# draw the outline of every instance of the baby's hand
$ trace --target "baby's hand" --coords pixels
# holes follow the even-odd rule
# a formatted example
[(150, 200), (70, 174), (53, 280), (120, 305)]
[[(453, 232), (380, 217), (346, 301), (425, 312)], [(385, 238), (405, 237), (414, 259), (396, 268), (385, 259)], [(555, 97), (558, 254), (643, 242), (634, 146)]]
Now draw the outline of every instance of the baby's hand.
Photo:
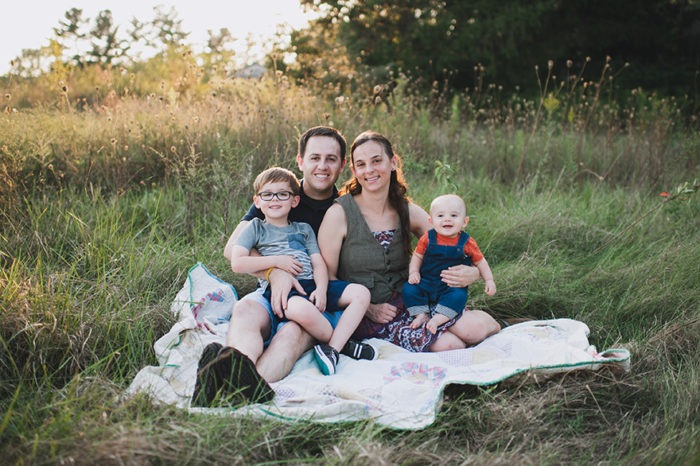
[(321, 312), (324, 312), (326, 307), (326, 292), (320, 293), (315, 289), (311, 294), (309, 298), (311, 302), (315, 304), (316, 308)]
[(496, 292), (496, 285), (494, 280), (486, 280), (485, 283), (485, 293), (490, 296), (494, 295)]
[(298, 262), (294, 256), (286, 255), (276, 256), (276, 267), (280, 269), (284, 270), (296, 276), (302, 271), (302, 265)]
[(413, 284), (417, 284), (420, 282), (421, 278), (420, 273), (418, 272), (410, 272), (409, 275), (408, 279), (408, 283)]
[(421, 327), (424, 323), (428, 321), (429, 317), (428, 313), (423, 313), (418, 315), (413, 319), (413, 320), (410, 325), (410, 328), (415, 329)]

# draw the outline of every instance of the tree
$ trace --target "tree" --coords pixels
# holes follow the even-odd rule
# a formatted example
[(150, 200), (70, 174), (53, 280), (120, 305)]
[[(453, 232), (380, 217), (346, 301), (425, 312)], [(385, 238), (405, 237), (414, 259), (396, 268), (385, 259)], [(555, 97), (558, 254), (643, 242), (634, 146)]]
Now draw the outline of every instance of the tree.
[(153, 8), (157, 15), (152, 23), (155, 38), (152, 38), (152, 44), (155, 44), (156, 40), (164, 46), (163, 49), (167, 49), (174, 46), (179, 46), (189, 36), (189, 32), (184, 32), (182, 28), (182, 19), (178, 18), (177, 12), (173, 6), (166, 12), (161, 4)]
[(555, 63), (554, 72), (565, 73), (568, 59), (582, 67), (589, 56), (598, 67), (589, 66), (590, 73), (597, 73), (605, 64), (607, 55), (612, 56), (615, 63), (631, 62), (631, 68), (642, 72), (644, 84), (651, 87), (680, 90), (690, 88), (700, 64), (700, 6), (693, 0), (593, 0), (586, 2), (551, 0), (534, 0), (527, 2), (508, 0), (494, 3), (488, 0), (411, 0), (393, 1), (371, 0), (301, 0), (302, 5), (321, 14), (305, 31), (293, 36), (292, 48), (304, 46), (306, 42), (320, 36), (319, 29), (332, 30), (337, 43), (317, 50), (318, 56), (331, 60), (330, 51), (342, 47), (346, 48), (353, 66), (411, 75), (413, 81), (430, 88), (436, 81), (457, 89), (477, 86), (482, 72), (475, 74), (474, 69), (483, 70), (489, 80), (507, 87), (537, 90), (538, 86), (533, 69), (535, 65), (544, 66), (550, 59)]
[(206, 65), (227, 66), (228, 64), (235, 54), (235, 52), (228, 47), (235, 40), (228, 28), (221, 28), (218, 32), (210, 30), (207, 30), (208, 35), (207, 46), (207, 51), (204, 56), (205, 62)]
[(118, 59), (126, 55), (130, 47), (127, 42), (118, 38), (118, 26), (113, 25), (113, 20), (111, 10), (104, 10), (99, 12), (93, 28), (90, 32), (92, 49), (87, 53), (90, 58), (89, 62), (107, 65), (113, 64)]
[(64, 19), (59, 21), (59, 26), (52, 29), (59, 43), (67, 50), (72, 50), (73, 54), (71, 58), (75, 66), (81, 66), (83, 63), (82, 53), (80, 52), (81, 44), (87, 35), (87, 32), (82, 31), (83, 27), (87, 26), (89, 21), (82, 18), (83, 10), (76, 8), (72, 8), (64, 13)]

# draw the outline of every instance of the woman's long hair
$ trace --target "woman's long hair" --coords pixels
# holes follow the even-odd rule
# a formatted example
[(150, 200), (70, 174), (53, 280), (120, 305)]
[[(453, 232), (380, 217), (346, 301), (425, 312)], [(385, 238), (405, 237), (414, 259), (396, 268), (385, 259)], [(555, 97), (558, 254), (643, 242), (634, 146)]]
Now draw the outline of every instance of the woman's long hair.
[[(354, 152), (356, 148), (369, 141), (374, 141), (382, 146), (386, 155), (391, 159), (396, 158), (396, 169), (391, 172), (390, 182), (388, 196), (390, 205), (395, 209), (399, 217), (404, 250), (409, 256), (412, 252), (411, 243), (411, 236), (409, 212), (408, 204), (409, 206), (410, 199), (407, 195), (408, 186), (404, 178), (402, 170), (402, 161), (400, 156), (394, 153), (391, 142), (384, 136), (379, 133), (372, 131), (365, 131), (356, 137), (351, 146), (350, 155), (351, 163), (354, 164)], [(352, 195), (356, 195), (362, 192), (362, 187), (356, 177), (353, 174), (352, 178), (345, 182), (341, 190), (341, 194), (348, 193)]]

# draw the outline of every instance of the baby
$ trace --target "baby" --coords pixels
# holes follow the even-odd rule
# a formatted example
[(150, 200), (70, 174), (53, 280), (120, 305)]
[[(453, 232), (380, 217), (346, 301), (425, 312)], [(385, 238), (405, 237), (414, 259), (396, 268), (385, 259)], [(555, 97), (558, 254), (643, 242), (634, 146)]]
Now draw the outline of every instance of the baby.
[[(485, 292), (489, 295), (496, 294), (496, 287), (490, 267), (473, 238), (462, 230), (469, 222), (464, 201), (457, 195), (450, 194), (440, 196), (434, 199), (430, 207), (430, 223), (434, 226), (420, 238), (410, 261), (408, 282), (403, 286), (403, 298), (408, 312), (414, 317), (410, 328), (418, 328), (424, 324), (431, 333), (436, 334), (437, 328), (463, 312), (468, 296), (468, 287), (459, 288), (450, 287), (441, 281), (441, 271), (455, 265), (462, 264), (476, 266), (485, 282)], [(431, 317), (430, 308), (435, 307)]]

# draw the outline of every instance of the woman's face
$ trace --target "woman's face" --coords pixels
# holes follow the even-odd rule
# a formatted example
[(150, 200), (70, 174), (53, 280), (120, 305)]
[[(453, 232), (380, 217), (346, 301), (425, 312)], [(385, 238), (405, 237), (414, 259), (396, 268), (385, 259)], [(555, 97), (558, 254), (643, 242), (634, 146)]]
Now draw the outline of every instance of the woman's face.
[(386, 154), (382, 145), (374, 141), (370, 140), (357, 147), (352, 155), (353, 161), (352, 172), (364, 190), (371, 191), (378, 191), (389, 186), (392, 171), (396, 168), (395, 158), (391, 158)]

